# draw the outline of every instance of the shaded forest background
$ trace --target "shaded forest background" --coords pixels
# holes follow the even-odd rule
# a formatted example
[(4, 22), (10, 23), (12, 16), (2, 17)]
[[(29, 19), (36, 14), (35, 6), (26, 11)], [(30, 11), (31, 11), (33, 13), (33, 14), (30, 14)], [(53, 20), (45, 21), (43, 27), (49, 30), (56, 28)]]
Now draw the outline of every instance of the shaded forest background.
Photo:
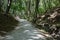
[[(23, 18), (28, 20), (31, 21), (34, 19), (35, 19), (39, 16), (43, 14), (48, 10), (52, 9), (53, 7), (60, 6), (60, 0), (0, 0), (0, 10), (8, 14), (8, 10), (9, 12), (9, 13), (15, 16), (17, 15), (21, 17), (19, 18)], [(11, 7), (8, 7), (9, 6)]]

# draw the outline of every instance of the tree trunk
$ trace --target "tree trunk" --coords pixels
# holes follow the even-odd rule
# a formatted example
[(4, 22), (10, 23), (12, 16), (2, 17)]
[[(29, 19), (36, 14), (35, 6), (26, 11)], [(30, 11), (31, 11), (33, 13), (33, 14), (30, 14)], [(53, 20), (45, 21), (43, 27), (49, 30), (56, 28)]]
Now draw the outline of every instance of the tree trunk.
[(2, 4), (2, 0), (0, 0), (0, 14), (1, 12), (2, 8), (1, 10)]
[(8, 14), (11, 6), (12, 0), (8, 0), (8, 3), (7, 8), (5, 14)]
[(29, 19), (31, 11), (30, 9), (31, 5), (31, 0), (27, 0), (29, 1), (26, 1), (26, 14), (29, 21), (30, 19), (30, 17)]
[(31, 6), (31, 0), (29, 0), (28, 3), (28, 20), (30, 20), (30, 17), (29, 19), (31, 12), (30, 8)]
[(35, 22), (33, 23), (36, 23), (37, 13), (38, 13), (39, 3), (40, 0), (36, 0), (35, 12), (33, 21)]

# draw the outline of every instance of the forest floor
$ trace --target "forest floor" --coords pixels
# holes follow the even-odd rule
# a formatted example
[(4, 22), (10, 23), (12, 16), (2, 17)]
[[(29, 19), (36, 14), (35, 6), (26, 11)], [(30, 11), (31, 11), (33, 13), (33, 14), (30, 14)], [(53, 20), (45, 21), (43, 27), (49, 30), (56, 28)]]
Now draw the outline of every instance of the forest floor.
[(48, 11), (43, 15), (39, 17), (38, 17), (36, 22), (37, 26), (36, 25), (37, 28), (42, 29), (49, 33), (55, 40), (60, 40), (60, 7), (56, 7), (54, 8), (49, 11)]
[(40, 29), (34, 28), (36, 27), (29, 22), (24, 19), (20, 19), (19, 22), (20, 20), (20, 24), (15, 28), (16, 29), (10, 32), (6, 34), (9, 34), (4, 37), (0, 37), (0, 40), (46, 40), (46, 36), (43, 34), (44, 33), (39, 30)]

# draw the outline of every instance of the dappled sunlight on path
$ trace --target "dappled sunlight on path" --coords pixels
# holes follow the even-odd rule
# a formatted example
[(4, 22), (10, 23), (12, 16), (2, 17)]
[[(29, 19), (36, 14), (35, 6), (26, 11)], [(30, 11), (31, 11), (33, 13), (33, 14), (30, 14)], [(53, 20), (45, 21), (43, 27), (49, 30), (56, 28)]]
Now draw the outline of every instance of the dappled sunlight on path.
[[(7, 33), (9, 34), (5, 37), (1, 38), (1, 40), (46, 40), (46, 39), (43, 35), (39, 34), (42, 32), (38, 32), (40, 31), (36, 28), (29, 22), (25, 20), (25, 22), (23, 19), (19, 21), (21, 22), (18, 27), (14, 28), (16, 29), (14, 30), (10, 33)], [(23, 21), (22, 22), (22, 20), (23, 20)]]

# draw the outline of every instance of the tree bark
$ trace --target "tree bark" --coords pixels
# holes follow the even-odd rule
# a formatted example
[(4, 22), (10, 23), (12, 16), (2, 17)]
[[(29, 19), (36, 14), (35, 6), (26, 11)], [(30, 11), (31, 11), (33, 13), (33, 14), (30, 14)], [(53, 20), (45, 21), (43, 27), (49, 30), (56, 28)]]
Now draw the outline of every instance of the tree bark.
[(38, 13), (39, 3), (40, 0), (36, 0), (35, 10), (34, 19), (33, 18), (34, 23), (36, 23), (37, 13)]
[(5, 14), (8, 14), (11, 6), (12, 0), (8, 0), (8, 3), (7, 8)]
[(2, 4), (2, 0), (0, 0), (0, 14), (1, 12), (2, 8), (1, 10)]

